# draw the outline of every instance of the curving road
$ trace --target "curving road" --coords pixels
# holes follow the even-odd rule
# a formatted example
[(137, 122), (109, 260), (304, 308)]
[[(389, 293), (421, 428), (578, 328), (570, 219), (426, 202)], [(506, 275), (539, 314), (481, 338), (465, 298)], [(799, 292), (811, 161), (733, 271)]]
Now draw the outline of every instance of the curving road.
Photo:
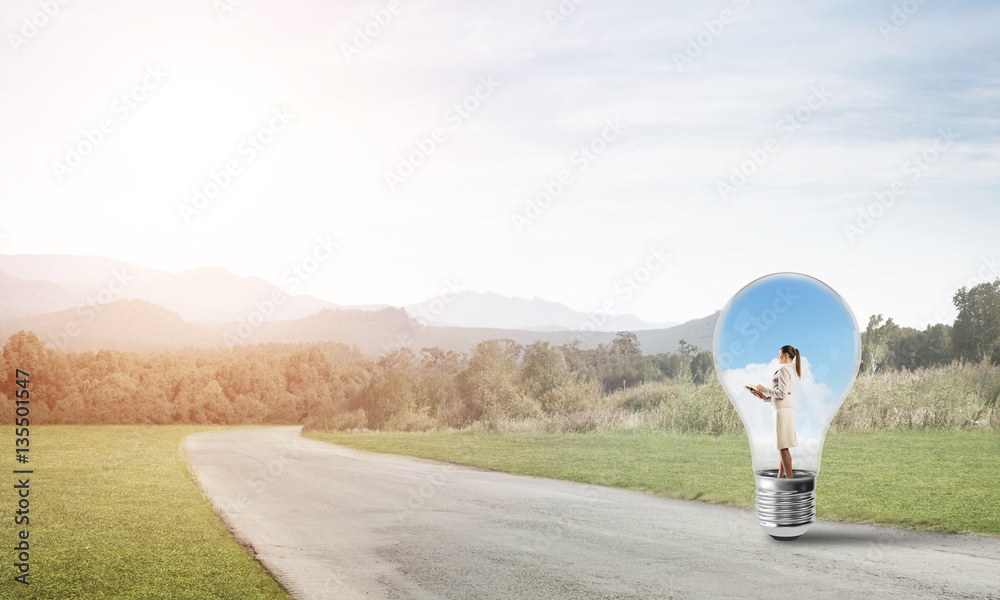
[(364, 452), (299, 437), (299, 426), (199, 433), (186, 437), (183, 446), (203, 488), (230, 529), (283, 586), (299, 599), (382, 598), (540, 598), (645, 598), (880, 598), (1000, 599), (1000, 538), (932, 533), (821, 521), (796, 542), (775, 542), (759, 529), (750, 510), (669, 499), (639, 492), (508, 474), (416, 458)]

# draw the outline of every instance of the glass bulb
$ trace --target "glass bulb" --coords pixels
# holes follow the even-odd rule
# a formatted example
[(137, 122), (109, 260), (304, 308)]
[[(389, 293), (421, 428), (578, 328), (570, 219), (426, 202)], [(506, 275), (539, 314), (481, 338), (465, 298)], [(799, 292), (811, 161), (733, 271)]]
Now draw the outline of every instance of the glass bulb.
[[(792, 540), (803, 534), (815, 520), (815, 492), (823, 445), (829, 426), (857, 378), (861, 357), (861, 340), (858, 325), (848, 305), (833, 289), (817, 279), (798, 273), (776, 273), (759, 278), (736, 293), (720, 314), (714, 337), (715, 367), (723, 388), (743, 422), (750, 444), (756, 489), (756, 505), (759, 524), (766, 533), (779, 540)], [(772, 387), (782, 347), (787, 345), (799, 350), (800, 377), (795, 371), (793, 358), (791, 368), (794, 384), (788, 397), (791, 401), (796, 445), (789, 444), (792, 467), (792, 478), (778, 477), (780, 456), (777, 444), (776, 413), (773, 404), (755, 396), (745, 385)]]

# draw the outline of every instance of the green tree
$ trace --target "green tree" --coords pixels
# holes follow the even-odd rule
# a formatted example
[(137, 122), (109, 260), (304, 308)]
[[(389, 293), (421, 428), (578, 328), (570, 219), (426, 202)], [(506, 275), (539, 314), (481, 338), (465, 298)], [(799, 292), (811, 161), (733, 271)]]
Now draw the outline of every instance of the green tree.
[(678, 354), (684, 358), (688, 360), (692, 360), (693, 358), (699, 351), (698, 347), (687, 342), (683, 339), (681, 339), (678, 344)]
[(964, 359), (975, 361), (984, 360), (991, 356), (1000, 344), (1000, 279), (993, 282), (979, 284), (967, 290), (964, 286), (957, 291), (952, 299), (959, 312), (952, 328), (952, 341), (956, 355)]
[(425, 347), (420, 350), (420, 367), (422, 372), (426, 374), (439, 375), (454, 375), (462, 369), (467, 362), (468, 358), (465, 353), (449, 350), (445, 351), (435, 347), (429, 348)]
[(596, 369), (597, 363), (597, 356), (595, 350), (586, 350), (582, 348), (582, 339), (575, 338), (570, 342), (557, 347), (563, 354), (567, 364), (568, 371), (580, 380), (597, 380), (597, 375)]
[(362, 395), (369, 382), (377, 374), (377, 366), (371, 360), (361, 359), (339, 366), (335, 373), (337, 385), (342, 391), (345, 406), (339, 407), (342, 411), (350, 412), (362, 407)]
[(202, 392), (201, 400), (207, 423), (218, 424), (228, 424), (235, 423), (235, 411), (232, 403), (225, 394), (217, 381), (213, 379), (205, 386)]
[(652, 362), (662, 374), (665, 378), (670, 379), (679, 378), (683, 369), (684, 363), (684, 357), (676, 353), (661, 353), (652, 357)]
[(616, 332), (616, 336), (611, 345), (612, 352), (618, 357), (620, 361), (631, 365), (641, 359), (642, 353), (637, 335), (633, 332), (627, 331)]
[(381, 368), (388, 371), (393, 371), (408, 370), (415, 365), (416, 357), (411, 349), (404, 347), (387, 353), (381, 356), (376, 364)]
[(877, 368), (883, 364), (889, 339), (898, 328), (891, 317), (883, 323), (883, 315), (871, 315), (866, 331), (862, 335), (862, 356), (861, 365), (869, 365), (869, 375), (873, 376)]
[(64, 356), (53, 348), (49, 348), (32, 332), (23, 330), (9, 337), (3, 349), (4, 361), (6, 365), (5, 371), (0, 377), (3, 392), (6, 396), (3, 410), (12, 417), (14, 413), (16, 391), (23, 389), (16, 385), (16, 369), (23, 369), (30, 374), (28, 386), (28, 400), (30, 404), (30, 420), (33, 425), (53, 422), (52, 414), (57, 412), (60, 399), (69, 391), (66, 386), (71, 374)]
[(367, 417), (368, 427), (372, 429), (382, 429), (391, 421), (403, 415), (408, 415), (413, 413), (416, 406), (415, 386), (408, 373), (402, 370), (381, 369), (379, 373), (371, 379), (368, 385), (362, 393), (362, 407)]
[(899, 327), (891, 333), (887, 341), (884, 362), (886, 366), (897, 369), (905, 369), (912, 370), (918, 367), (920, 350), (925, 342), (924, 333), (914, 328), (908, 327)]
[(541, 415), (539, 403), (522, 392), (518, 361), (523, 348), (509, 340), (490, 339), (477, 344), (467, 367), (457, 375), (456, 382), (466, 408), (466, 418), (471, 420), (501, 418), (523, 418)]
[(588, 406), (592, 406), (595, 401), (600, 395), (599, 383), (595, 382), (571, 382), (550, 390), (542, 396), (540, 401), (543, 409), (546, 413), (568, 413), (585, 410)]
[(236, 422), (257, 424), (263, 422), (269, 412), (265, 402), (269, 395), (275, 392), (280, 384), (280, 379), (274, 371), (267, 363), (266, 357), (258, 349), (235, 360), (226, 361), (217, 368), (216, 379), (227, 395), (232, 398)]
[(221, 387), (215, 378), (215, 368), (207, 363), (189, 373), (181, 385), (173, 406), (175, 422), (198, 424), (221, 424), (232, 423), (235, 416), (235, 411), (232, 404), (223, 392)]
[(714, 368), (714, 364), (712, 354), (707, 351), (702, 351), (695, 355), (691, 362), (691, 371), (694, 384), (701, 385), (707, 382), (710, 374)]
[(914, 370), (918, 368), (947, 364), (953, 360), (950, 336), (950, 326), (943, 324), (930, 325), (923, 331), (908, 327), (900, 327), (891, 332), (887, 341), (884, 362), (885, 366), (897, 369), (903, 369)]
[(951, 326), (939, 323), (934, 325), (928, 325), (924, 332), (924, 341), (917, 352), (917, 361), (920, 366), (934, 366), (948, 364), (954, 360), (954, 353), (951, 340)]
[(548, 341), (537, 341), (526, 348), (522, 367), (520, 372), (522, 388), (535, 399), (540, 399), (550, 391), (563, 385), (568, 382), (569, 378), (565, 357), (559, 349), (550, 345)]
[(289, 417), (295, 422), (301, 422), (310, 414), (315, 415), (329, 410), (335, 400), (330, 387), (330, 382), (333, 378), (333, 367), (326, 356), (319, 347), (313, 346), (297, 352), (288, 357), (284, 371), (288, 392), (297, 398), (298, 411), (287, 411)]
[(420, 379), (416, 385), (416, 401), (418, 409), (425, 411), (428, 415), (436, 418), (442, 409), (449, 403), (457, 399), (458, 393), (454, 378), (446, 375), (432, 375)]
[(672, 355), (677, 358), (672, 359), (673, 366), (676, 368), (676, 376), (679, 381), (684, 380), (685, 376), (691, 372), (691, 366), (695, 356), (699, 353), (699, 348), (695, 345), (689, 343), (682, 339), (678, 343), (677, 351)]

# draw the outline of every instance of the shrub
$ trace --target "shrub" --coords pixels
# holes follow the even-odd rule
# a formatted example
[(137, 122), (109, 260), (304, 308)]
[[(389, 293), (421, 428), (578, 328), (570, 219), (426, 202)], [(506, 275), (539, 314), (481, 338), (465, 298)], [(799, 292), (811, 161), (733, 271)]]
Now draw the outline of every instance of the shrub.
[(367, 423), (367, 418), (363, 407), (353, 411), (336, 414), (329, 418), (324, 429), (341, 431), (348, 430), (354, 430), (364, 428)]
[(540, 400), (541, 409), (546, 413), (562, 414), (584, 410), (594, 405), (596, 399), (600, 397), (599, 386), (595, 381), (588, 383), (568, 383), (552, 389), (543, 394)]

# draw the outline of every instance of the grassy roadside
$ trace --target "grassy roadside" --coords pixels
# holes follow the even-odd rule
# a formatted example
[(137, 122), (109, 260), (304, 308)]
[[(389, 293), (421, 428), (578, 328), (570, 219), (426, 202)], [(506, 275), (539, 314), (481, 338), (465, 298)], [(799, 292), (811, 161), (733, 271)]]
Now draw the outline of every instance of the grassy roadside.
[(30, 479), (30, 586), (13, 582), (17, 526), (12, 516), (17, 504), (12, 473), (7, 475), (8, 484), (0, 486), (0, 505), (10, 517), (0, 520), (0, 542), (7, 550), (2, 553), (5, 576), (0, 584), (0, 598), (113, 599), (165, 598), (178, 599), (286, 599), (290, 598), (227, 532), (189, 476), (178, 448), (182, 438), (190, 433), (225, 428), (218, 426), (161, 426), (121, 425), (91, 426), (48, 425), (31, 427), (31, 467), (36, 471)]
[[(752, 507), (754, 494), (749, 446), (744, 433), (717, 436), (667, 433), (498, 434), (449, 432), (429, 433), (338, 433), (307, 431), (304, 436), (361, 449), (446, 460), (513, 473), (556, 478), (648, 491), (670, 497)], [(982, 432), (926, 430), (922, 431), (829, 434), (824, 447), (823, 462), (817, 484), (817, 517), (824, 519), (888, 524), (925, 530), (1000, 535), (1000, 435)]]

